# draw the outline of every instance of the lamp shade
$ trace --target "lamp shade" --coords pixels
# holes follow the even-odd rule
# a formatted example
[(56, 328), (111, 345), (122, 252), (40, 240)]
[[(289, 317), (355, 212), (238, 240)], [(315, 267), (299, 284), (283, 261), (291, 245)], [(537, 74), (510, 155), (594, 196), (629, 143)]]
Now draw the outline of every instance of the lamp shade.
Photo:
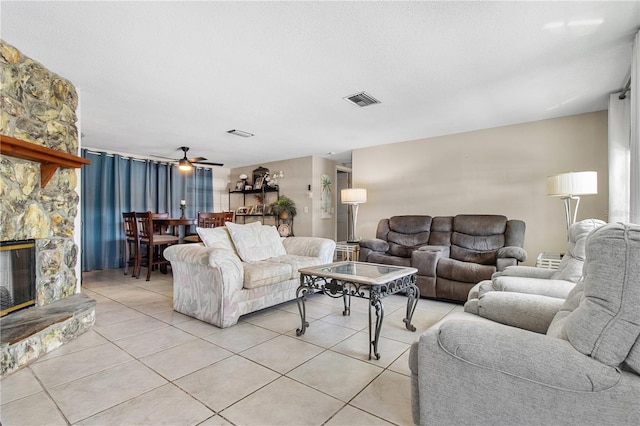
[(553, 176), (547, 177), (547, 195), (554, 196), (565, 197), (575, 195), (586, 195), (597, 194), (597, 172), (593, 171), (585, 171), (583, 172), (574, 172), (564, 173)]
[(367, 199), (367, 193), (366, 189), (362, 188), (347, 188), (341, 190), (341, 202), (344, 204), (355, 204), (366, 203)]

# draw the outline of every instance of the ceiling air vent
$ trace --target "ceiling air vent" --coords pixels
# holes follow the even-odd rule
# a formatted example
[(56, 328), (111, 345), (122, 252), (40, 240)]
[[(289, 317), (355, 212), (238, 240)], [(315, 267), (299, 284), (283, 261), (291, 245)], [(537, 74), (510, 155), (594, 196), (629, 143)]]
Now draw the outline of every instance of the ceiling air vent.
[(360, 107), (363, 107), (375, 104), (379, 104), (381, 102), (365, 92), (362, 92), (355, 94), (342, 98)]
[(235, 135), (242, 137), (246, 137), (245, 138), (254, 136), (254, 134), (240, 130), (236, 129), (230, 129), (232, 130), (228, 130), (227, 133)]

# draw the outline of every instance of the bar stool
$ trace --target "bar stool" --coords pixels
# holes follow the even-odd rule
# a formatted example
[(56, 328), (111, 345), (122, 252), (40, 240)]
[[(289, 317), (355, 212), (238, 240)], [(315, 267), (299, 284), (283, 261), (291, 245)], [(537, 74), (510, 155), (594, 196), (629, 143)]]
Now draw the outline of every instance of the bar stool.
[[(225, 213), (202, 212), (198, 212), (197, 221), (197, 226), (201, 228), (212, 228), (222, 226), (224, 226), (225, 218)], [(184, 240), (185, 242), (194, 243), (202, 242), (198, 234), (196, 234), (185, 237)]]
[(138, 253), (140, 249), (139, 237), (138, 232), (136, 216), (136, 212), (127, 212), (129, 213), (122, 212), (123, 220), (123, 226), (125, 237), (125, 267), (124, 274), (127, 275), (129, 266), (132, 262), (133, 268), (132, 276), (136, 276), (138, 271), (137, 269), (139, 266), (137, 262), (138, 257)]
[[(168, 219), (171, 215), (167, 212), (164, 212), (160, 213), (152, 213), (152, 219)], [(157, 234), (162, 234), (166, 233), (167, 229), (162, 229), (162, 225), (160, 224), (154, 224), (154, 233)]]
[[(153, 213), (149, 211), (144, 213), (136, 213), (138, 227), (140, 246), (147, 246), (147, 260), (146, 265), (148, 269), (147, 274), (146, 281), (150, 281), (151, 271), (155, 265), (166, 265), (170, 262), (163, 258), (163, 249), (172, 244), (177, 244), (179, 241), (178, 237), (172, 235), (158, 234), (154, 234)], [(138, 253), (139, 266), (142, 266), (142, 262), (141, 249)], [(138, 273), (137, 277), (139, 277), (139, 268)]]

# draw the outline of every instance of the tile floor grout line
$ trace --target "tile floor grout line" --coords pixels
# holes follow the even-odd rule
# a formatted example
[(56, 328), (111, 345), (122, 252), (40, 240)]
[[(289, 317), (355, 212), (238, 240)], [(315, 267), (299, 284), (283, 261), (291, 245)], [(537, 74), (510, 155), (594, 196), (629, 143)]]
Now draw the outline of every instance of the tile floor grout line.
[[(49, 398), (56, 408), (58, 412), (67, 423), (69, 426), (71, 423), (67, 417), (66, 417), (56, 401), (50, 393), (48, 389), (37, 375), (36, 372), (31, 369), (31, 364), (26, 366), (34, 377), (41, 387), (43, 393)], [(24, 397), (20, 399), (27, 398)], [(33, 395), (28, 395), (31, 396)]]
[[(94, 413), (84, 418), (77, 420), (75, 424), (82, 422), (114, 408), (120, 406), (129, 402), (144, 395), (154, 391), (164, 386), (172, 383), (165, 383), (142, 393), (134, 397), (121, 402), (109, 407), (107, 407), (100, 411)], [(156, 374), (158, 372), (152, 371)], [(146, 365), (144, 366), (149, 368)]]
[[(197, 420), (195, 424), (200, 424), (213, 421), (216, 416), (221, 420), (234, 424), (221, 413), (238, 404), (267, 387), (284, 378), (341, 403), (339, 407), (320, 424), (326, 424), (340, 414), (347, 406), (356, 411), (382, 420), (392, 424), (398, 423), (362, 408), (352, 405), (353, 401), (365, 393), (375, 381), (379, 379), (388, 372), (410, 379), (410, 376), (401, 369), (400, 365), (393, 367), (410, 349), (411, 344), (393, 337), (379, 336), (390, 341), (407, 347), (398, 354), (393, 356), (382, 365), (364, 360), (352, 351), (348, 350), (344, 353), (338, 352), (335, 348), (346, 341), (368, 330), (368, 325), (361, 328), (351, 328), (325, 320), (336, 315), (331, 310), (332, 305), (321, 303), (331, 311), (324, 314), (320, 306), (320, 314), (315, 318), (309, 317), (311, 323), (320, 321), (329, 326), (342, 328), (350, 334), (345, 337), (337, 336), (340, 340), (323, 345), (313, 338), (308, 341), (294, 335), (296, 327), (286, 330), (274, 330), (270, 328), (271, 324), (260, 324), (260, 316), (249, 317), (241, 322), (255, 328), (274, 334), (264, 340), (249, 337), (250, 346), (232, 350), (207, 339), (221, 333), (224, 329), (217, 330), (205, 335), (207, 329), (196, 327), (190, 329), (186, 324), (190, 319), (180, 322), (172, 323), (171, 316), (161, 314), (173, 312), (172, 308), (155, 312), (148, 312), (155, 309), (152, 305), (146, 312), (144, 306), (156, 302), (161, 309), (165, 301), (170, 302), (173, 297), (156, 291), (159, 287), (151, 288), (154, 284), (144, 283), (134, 284), (124, 281), (110, 272), (103, 275), (95, 274), (99, 281), (84, 280), (82, 289), (90, 292), (100, 298), (99, 302), (106, 302), (113, 303), (114, 311), (120, 309), (133, 311), (142, 315), (138, 318), (151, 319), (163, 323), (161, 327), (137, 333), (133, 335), (112, 340), (94, 328), (93, 332), (105, 341), (97, 345), (69, 353), (61, 356), (73, 354), (110, 343), (132, 359), (100, 371), (96, 371), (86, 377), (103, 372), (109, 369), (134, 361), (161, 379), (164, 383), (135, 396), (120, 402), (111, 407), (104, 409), (78, 421), (83, 421), (116, 407), (148, 394), (167, 384), (171, 385), (187, 396), (205, 407), (213, 413), (204, 419)], [(209, 368), (234, 356), (236, 356), (261, 368), (275, 373), (274, 379), (264, 384), (247, 395), (231, 403), (220, 411), (216, 411), (185, 389), (179, 386), (176, 382), (190, 375), (197, 375), (199, 371)], [(332, 395), (327, 391), (319, 389), (289, 376), (292, 372), (328, 352), (370, 365), (379, 369), (372, 378), (354, 388), (355, 393), (346, 401)], [(141, 360), (194, 342), (206, 343), (217, 350), (226, 351), (223, 357), (171, 380)], [(260, 362), (247, 358), (246, 352), (261, 345), (280, 337), (281, 335), (299, 342), (309, 344), (316, 348), (319, 352), (292, 367), (287, 366), (286, 371), (280, 372)], [(118, 341), (166, 329), (169, 327), (190, 336), (192, 340), (176, 344), (142, 356), (134, 355), (119, 345)], [(290, 315), (295, 315), (299, 317), (299, 313), (292, 309), (295, 305), (291, 301), (269, 308), (272, 312), (266, 316), (277, 315), (282, 315), (286, 321), (290, 321)], [(57, 410), (66, 422), (70, 423), (41, 381), (32, 369), (31, 374), (37, 379), (40, 387), (55, 405)], [(406, 308), (401, 304), (395, 302), (385, 307), (385, 317), (389, 316)], [(162, 285), (166, 292), (167, 286), (173, 285), (172, 281), (160, 278), (157, 282)], [(153, 301), (148, 303), (138, 301), (144, 299), (144, 294), (152, 295)], [(367, 311), (357, 304), (354, 312), (366, 315)], [(132, 320), (126, 319), (109, 323), (106, 327), (127, 322)], [(457, 306), (453, 306), (440, 316), (444, 317), (455, 310)], [(180, 324), (185, 324), (185, 329), (180, 328)], [(118, 314), (113, 314), (116, 319)], [(126, 293), (131, 291), (130, 296)], [(233, 333), (229, 336), (233, 338)]]

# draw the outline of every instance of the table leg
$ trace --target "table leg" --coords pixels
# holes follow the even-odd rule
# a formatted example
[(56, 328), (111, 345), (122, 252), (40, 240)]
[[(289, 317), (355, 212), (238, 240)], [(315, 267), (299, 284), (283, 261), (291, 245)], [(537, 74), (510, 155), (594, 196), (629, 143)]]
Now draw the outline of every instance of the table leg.
[(301, 318), (301, 328), (296, 330), (296, 335), (300, 336), (304, 334), (309, 324), (306, 320), (306, 308), (305, 306), (306, 296), (309, 290), (309, 289), (305, 284), (305, 277), (301, 276), (301, 284), (298, 288), (296, 292), (297, 299), (297, 303)]
[(416, 327), (411, 324), (412, 317), (420, 297), (420, 293), (419, 289), (415, 284), (411, 284), (406, 290), (406, 292), (408, 299), (407, 303), (406, 318), (402, 320), (404, 321), (407, 329), (411, 331), (416, 331)]
[[(374, 289), (370, 289), (370, 297), (369, 320), (369, 339), (370, 343), (369, 352), (369, 359), (371, 359), (372, 349), (373, 347), (373, 353), (376, 359), (380, 360), (380, 355), (378, 352), (378, 348), (379, 338), (384, 316), (384, 309), (382, 301), (378, 294)], [(371, 307), (375, 308), (376, 314), (376, 320), (374, 340), (371, 340), (372, 335), (371, 324)]]
[(347, 316), (350, 315), (350, 308), (351, 296), (348, 290), (348, 286), (344, 284), (343, 291), (343, 303), (344, 305), (343, 316)]

